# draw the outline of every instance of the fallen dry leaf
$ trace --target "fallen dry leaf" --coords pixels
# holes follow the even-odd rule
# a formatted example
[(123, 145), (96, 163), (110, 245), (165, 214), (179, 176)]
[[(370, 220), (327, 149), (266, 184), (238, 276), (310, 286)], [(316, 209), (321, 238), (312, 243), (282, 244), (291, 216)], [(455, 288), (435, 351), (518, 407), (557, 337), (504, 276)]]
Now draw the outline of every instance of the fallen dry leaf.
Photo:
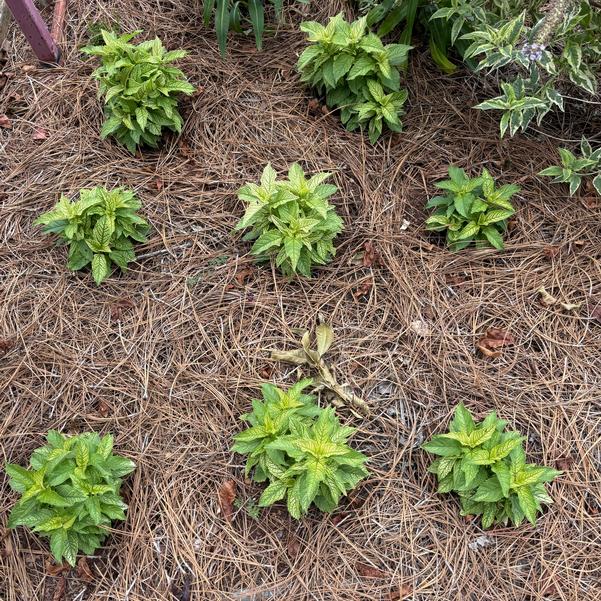
[(163, 182), (161, 179), (157, 178), (155, 180), (155, 185), (157, 189), (158, 190), (160, 191), (163, 187)]
[(591, 311), (591, 318), (595, 319), (600, 322), (601, 322), (601, 304), (600, 304)]
[(112, 407), (107, 402), (102, 399), (98, 402), (97, 409), (98, 413), (103, 417), (108, 417), (108, 415), (112, 413)]
[(430, 335), (431, 331), (429, 324), (423, 320), (419, 319), (411, 322), (409, 326), (413, 332), (415, 332), (418, 336), (425, 337)]
[(400, 230), (403, 231), (407, 230), (410, 225), (410, 221), (406, 220), (408, 219), (403, 219), (403, 221), (400, 227)]
[(7, 557), (13, 554), (13, 547), (11, 534), (11, 530), (7, 528), (2, 530), (0, 527), (0, 543), (2, 543), (0, 550), (0, 557)]
[(573, 457), (569, 456), (564, 456), (566, 457), (561, 457), (556, 460), (556, 469), (563, 471), (567, 471), (574, 465), (575, 461)]
[(34, 65), (23, 65), (21, 68), (21, 69), (24, 73), (28, 73), (33, 72), (36, 70), (36, 66)]
[(582, 303), (567, 303), (561, 302), (560, 305), (564, 310), (569, 311), (575, 311), (581, 307)]
[(14, 344), (14, 342), (8, 339), (0, 339), (0, 357), (4, 356), (6, 354), (13, 348)]
[(77, 576), (83, 581), (89, 583), (93, 582), (95, 579), (93, 572), (85, 556), (83, 556), (78, 560), (77, 565)]
[(248, 267), (236, 272), (234, 278), (239, 286), (245, 286), (246, 280), (253, 272), (252, 268)]
[(389, 597), (389, 601), (401, 601), (405, 599), (413, 593), (413, 587), (408, 584), (402, 584), (390, 592)]
[(560, 252), (561, 248), (559, 245), (547, 245), (543, 251), (544, 254), (547, 259), (551, 260), (557, 256)]
[(110, 305), (110, 315), (112, 321), (121, 321), (123, 314), (126, 309), (135, 308), (135, 303), (131, 299), (123, 298), (122, 299), (118, 299)]
[(67, 580), (64, 574), (60, 576), (57, 582), (52, 599), (52, 601), (61, 601), (65, 598), (66, 590)]
[(70, 570), (70, 566), (66, 563), (56, 564), (52, 558), (48, 558), (45, 564), (45, 568), (46, 572), (49, 576), (57, 576), (61, 575)]
[(539, 301), (544, 306), (552, 306), (557, 304), (558, 300), (547, 292), (545, 288), (542, 287), (537, 290), (540, 296)]
[(370, 565), (361, 562), (357, 562), (355, 566), (357, 572), (360, 576), (368, 578), (387, 578), (388, 574), (379, 569)]
[(487, 331), (484, 337), (479, 340), (477, 344), (477, 347), (484, 356), (494, 358), (501, 355), (501, 349), (507, 346), (512, 345), (515, 341), (512, 335), (504, 329), (492, 327), (487, 329)]
[(373, 286), (373, 280), (369, 279), (365, 279), (359, 286), (357, 286), (352, 293), (355, 300), (357, 300), (363, 296), (367, 296), (372, 288)]
[(10, 120), (6, 114), (0, 114), (0, 127), (6, 129), (12, 129), (12, 125)]
[(294, 535), (290, 535), (287, 541), (286, 547), (287, 555), (292, 559), (296, 559), (300, 553), (301, 549), (300, 543), (298, 539)]
[(309, 100), (308, 104), (307, 104), (309, 111), (315, 113), (319, 112), (320, 108), (320, 105), (318, 100), (313, 98), (314, 99)]
[(374, 246), (373, 242), (369, 241), (364, 243), (364, 252), (363, 256), (362, 265), (366, 267), (377, 267), (381, 265), (381, 258), (379, 253)]
[(37, 140), (35, 141), (44, 140), (48, 138), (48, 134), (47, 130), (41, 127), (36, 127), (32, 135), (32, 140)]
[(218, 496), (220, 507), (226, 521), (231, 522), (233, 514), (233, 503), (236, 497), (236, 484), (234, 480), (227, 480), (219, 487)]
[(321, 110), (322, 114), (327, 115), (330, 113), (329, 108), (325, 105), (324, 104), (321, 108)]

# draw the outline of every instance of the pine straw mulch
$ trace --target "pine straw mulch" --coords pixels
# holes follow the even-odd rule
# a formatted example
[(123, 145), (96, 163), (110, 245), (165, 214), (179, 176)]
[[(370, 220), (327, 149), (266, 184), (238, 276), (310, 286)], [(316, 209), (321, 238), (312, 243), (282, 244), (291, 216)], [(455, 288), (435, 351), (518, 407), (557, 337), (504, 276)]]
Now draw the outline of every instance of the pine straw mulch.
[[(236, 38), (225, 61), (219, 59), (213, 34), (201, 29), (198, 7), (178, 2), (69, 2), (65, 66), (51, 70), (25, 68), (36, 63), (20, 34), (13, 30), (0, 107), (11, 119), (12, 129), (0, 129), (2, 189), (0, 207), (0, 459), (23, 464), (48, 429), (113, 432), (118, 450), (140, 465), (124, 489), (130, 508), (127, 523), (119, 523), (93, 563), (94, 579), (90, 584), (72, 574), (64, 581), (46, 573), (47, 543), (22, 529), (4, 536), (0, 556), (0, 598), (4, 601), (59, 599), (337, 600), (601, 600), (601, 376), (601, 273), (599, 201), (588, 193), (569, 199), (564, 188), (533, 177), (555, 154), (556, 138), (573, 140), (600, 130), (590, 111), (571, 115), (532, 133), (499, 142), (495, 118), (471, 109), (482, 93), (482, 83), (466, 73), (445, 77), (417, 50), (408, 75), (410, 95), (405, 134), (384, 137), (375, 148), (340, 128), (336, 115), (313, 114), (293, 66), (304, 41), (296, 26), (306, 15), (323, 20), (343, 7), (339, 0), (288, 10), (288, 24), (256, 54), (250, 40)], [(287, 386), (298, 376), (290, 367), (269, 361), (269, 350), (296, 345), (297, 329), (315, 325), (319, 313), (332, 323), (338, 337), (331, 356), (339, 376), (370, 402), (373, 415), (361, 421), (342, 409), (342, 418), (359, 429), (354, 443), (370, 457), (371, 477), (330, 517), (315, 512), (296, 523), (278, 506), (253, 519), (243, 507), (228, 524), (219, 508), (216, 491), (223, 482), (234, 478), (243, 504), (258, 497), (260, 488), (243, 481), (242, 460), (228, 451), (242, 413), (265, 378)], [(420, 443), (446, 428), (454, 405), (462, 400), (480, 417), (493, 408), (526, 435), (530, 460), (563, 467), (566, 473), (549, 488), (556, 502), (534, 528), (480, 530), (478, 523), (461, 518), (454, 498), (437, 494)], [(82, 60), (77, 48), (87, 41), (87, 23), (115, 17), (125, 29), (160, 35), (169, 48), (187, 47), (191, 54), (181, 63), (199, 93), (181, 103), (187, 122), (181, 139), (169, 139), (162, 150), (134, 157), (112, 142), (98, 139), (102, 113), (90, 75), (95, 61)], [(334, 200), (346, 224), (335, 261), (309, 280), (287, 281), (267, 268), (257, 268), (232, 230), (243, 209), (234, 192), (244, 182), (257, 179), (268, 160), (281, 172), (295, 160), (311, 171), (329, 169), (340, 189)], [(149, 243), (138, 249), (139, 262), (97, 289), (88, 273), (68, 273), (63, 251), (31, 225), (34, 218), (66, 194), (94, 185), (125, 185), (136, 189), (153, 228)], [(517, 182), (523, 187), (505, 252), (473, 250), (452, 254), (423, 230), (424, 202), (450, 162), (477, 173), (484, 165), (503, 182)], [(509, 331), (516, 341), (493, 360), (476, 352), (476, 344), (491, 325)], [(541, 285), (563, 302), (583, 304), (574, 312), (540, 305), (537, 290)], [(1, 475), (0, 528), (16, 498)], [(368, 242), (379, 255), (379, 263), (360, 258)]]

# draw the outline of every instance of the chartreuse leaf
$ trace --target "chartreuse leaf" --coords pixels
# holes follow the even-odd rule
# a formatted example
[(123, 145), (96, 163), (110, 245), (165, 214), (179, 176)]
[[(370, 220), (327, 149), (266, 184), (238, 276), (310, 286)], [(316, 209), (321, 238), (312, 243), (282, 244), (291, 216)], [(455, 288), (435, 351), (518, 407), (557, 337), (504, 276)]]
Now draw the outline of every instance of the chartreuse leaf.
[(498, 418), (495, 412), (490, 413), (482, 422), (477, 423), (462, 403), (457, 407), (448, 433), (436, 435), (421, 448), (440, 457), (433, 461), (428, 470), (437, 476), (439, 493), (455, 492), (459, 495), (463, 515), (481, 515), (483, 529), (498, 523), (519, 525), (525, 517), (534, 525), (542, 504), (552, 502), (544, 487), (545, 482), (549, 482), (562, 473), (550, 468), (527, 464), (522, 444), (525, 439), (514, 432), (504, 432), (507, 422)]
[(327, 173), (318, 173), (307, 179), (301, 166), (295, 163), (289, 168), (288, 180), (277, 180), (277, 174), (269, 164), (264, 168), (260, 184), (248, 183), (239, 190), (238, 197), (247, 204), (246, 212), (235, 229), (251, 228), (245, 238), (255, 240), (250, 252), (262, 262), (273, 259), (277, 267), (287, 276), (298, 274), (310, 277), (313, 264), (326, 264), (335, 254), (333, 239), (342, 229), (343, 225), (333, 206), (329, 204), (328, 198), (338, 190), (336, 186), (322, 183), (331, 175)]
[(48, 445), (41, 447), (33, 452), (30, 463), (38, 466), (32, 471), (14, 464), (7, 464), (5, 468), (12, 488), (21, 493), (21, 497), (12, 510), (8, 522), (9, 527), (25, 526), (49, 539), (51, 552), (59, 564), (63, 559), (74, 566), (78, 552), (93, 553), (108, 534), (107, 530), (113, 519), (124, 519), (126, 506), (118, 495), (123, 475), (132, 471), (135, 466), (131, 460), (113, 454), (111, 435), (101, 438), (95, 432), (68, 437), (52, 430), (48, 435)]
[(363, 454), (352, 449), (346, 442), (355, 430), (341, 425), (332, 408), (322, 409), (316, 406), (314, 397), (302, 393), (311, 384), (311, 380), (302, 380), (286, 392), (269, 384), (262, 387), (263, 400), (256, 399), (252, 401), (253, 411), (241, 417), (251, 426), (235, 436), (233, 450), (247, 455), (246, 475), (251, 474), (255, 482), (269, 481), (259, 501), (259, 506), (268, 506), (285, 499), (289, 514), (297, 520), (308, 511), (312, 504), (324, 511), (331, 511), (335, 509), (340, 499), (356, 486), (368, 473), (364, 465), (367, 459)]
[[(44, 233), (54, 234), (69, 247), (68, 267), (72, 270), (79, 270), (90, 264), (94, 280), (99, 285), (110, 273), (114, 263), (122, 269), (126, 269), (129, 262), (136, 260), (132, 241), (144, 242), (149, 228), (148, 224), (136, 212), (140, 204), (131, 191), (124, 188), (109, 190), (98, 187), (90, 189), (81, 189), (79, 201), (71, 202), (64, 195), (54, 209), (40, 216), (35, 223), (44, 225)], [(60, 444), (60, 438), (53, 442), (55, 446)]]
[(101, 137), (113, 136), (132, 153), (142, 146), (157, 147), (164, 128), (177, 132), (181, 131), (182, 119), (177, 109), (179, 93), (191, 95), (196, 88), (187, 82), (182, 71), (171, 64), (187, 55), (185, 51), (179, 50), (168, 52), (158, 38), (135, 45), (129, 41), (140, 32), (118, 36), (102, 30), (104, 45), (86, 47), (81, 50), (87, 54), (100, 56), (102, 65), (95, 70), (92, 76), (99, 81), (99, 94), (104, 95), (106, 119), (101, 130)]
[(483, 170), (482, 175), (476, 178), (469, 178), (463, 170), (452, 165), (448, 169), (450, 179), (435, 183), (436, 188), (448, 191), (445, 197), (437, 196), (431, 199), (426, 206), (435, 209), (433, 215), (426, 220), (426, 229), (432, 231), (446, 231), (446, 240), (450, 249), (456, 251), (475, 243), (476, 246), (489, 245), (499, 249), (503, 249), (503, 234), (507, 228), (507, 221), (515, 212), (510, 200), (511, 196), (520, 190), (516, 185), (506, 185), (496, 189), (494, 180), (487, 170)]
[(320, 96), (325, 96), (328, 107), (340, 109), (340, 118), (349, 132), (359, 128), (367, 132), (370, 142), (374, 145), (381, 135), (385, 126), (396, 133), (402, 130), (401, 117), (404, 113), (403, 106), (407, 98), (407, 90), (400, 90), (400, 71), (411, 47), (405, 44), (384, 44), (378, 34), (367, 31), (365, 17), (348, 24), (340, 14), (330, 18), (326, 27), (314, 22), (301, 23), (301, 30), (308, 34), (307, 39), (310, 44), (300, 55), (297, 65), (302, 80), (314, 88)]

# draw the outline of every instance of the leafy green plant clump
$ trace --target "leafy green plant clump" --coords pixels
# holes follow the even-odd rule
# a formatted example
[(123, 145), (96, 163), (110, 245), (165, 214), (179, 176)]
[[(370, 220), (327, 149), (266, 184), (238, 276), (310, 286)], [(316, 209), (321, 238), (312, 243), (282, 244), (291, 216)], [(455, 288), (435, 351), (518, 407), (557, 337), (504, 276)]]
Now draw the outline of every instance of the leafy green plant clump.
[(376, 34), (368, 32), (365, 16), (349, 24), (341, 14), (331, 18), (326, 27), (314, 21), (301, 23), (301, 30), (308, 34), (309, 45), (300, 56), (297, 65), (302, 80), (324, 95), (328, 106), (340, 109), (341, 120), (348, 130), (367, 129), (370, 141), (374, 144), (382, 134), (384, 125), (398, 133), (402, 128), (400, 117), (403, 113), (402, 107), (407, 98), (407, 91), (400, 89), (400, 67), (406, 60), (410, 46), (402, 44), (384, 44)]
[(557, 148), (561, 158), (561, 165), (555, 165), (548, 167), (540, 172), (539, 175), (554, 177), (553, 183), (569, 183), (569, 193), (571, 197), (579, 188), (584, 178), (592, 178), (592, 184), (599, 195), (601, 195), (601, 147), (593, 151), (591, 146), (587, 139), (583, 137), (580, 144), (581, 156), (577, 156), (567, 148)]
[(296, 163), (290, 167), (287, 180), (278, 180), (276, 171), (268, 164), (263, 171), (260, 184), (248, 183), (239, 190), (238, 197), (248, 204), (245, 214), (235, 229), (251, 228), (244, 240), (256, 240), (250, 252), (262, 262), (274, 257), (276, 265), (286, 275), (299, 274), (310, 277), (313, 264), (324, 265), (336, 254), (333, 240), (343, 228), (342, 221), (327, 200), (338, 190), (335, 185), (323, 183), (332, 174), (320, 172), (307, 179), (302, 168)]
[[(203, 18), (205, 26), (209, 25), (213, 17), (219, 47), (222, 57), (226, 52), (228, 32), (233, 31), (237, 33), (241, 33), (251, 29), (255, 38), (255, 43), (258, 50), (262, 49), (263, 34), (265, 29), (265, 10), (266, 2), (262, 0), (203, 0)], [(277, 18), (281, 21), (282, 11), (282, 0), (269, 0), (274, 7)]]
[(314, 397), (302, 392), (313, 382), (310, 378), (298, 382), (286, 392), (268, 383), (262, 386), (263, 400), (252, 400), (252, 412), (240, 417), (251, 426), (234, 437), (235, 443), (232, 450), (247, 456), (246, 477), (252, 474), (254, 482), (269, 482), (259, 500), (259, 506), (269, 506), (280, 500), (286, 499), (288, 511), (292, 517), (298, 519), (307, 512), (312, 503), (322, 511), (331, 512), (336, 508), (341, 498), (356, 486), (368, 473), (364, 465), (367, 460), (366, 456), (350, 447), (347, 442), (354, 432), (354, 428), (340, 425), (333, 408), (322, 409), (316, 405)]
[(136, 213), (141, 204), (130, 190), (118, 188), (111, 191), (98, 187), (90, 189), (81, 189), (79, 201), (73, 202), (63, 195), (53, 210), (41, 215), (34, 223), (43, 225), (45, 233), (58, 235), (61, 241), (69, 246), (68, 268), (74, 271), (82, 269), (91, 263), (93, 278), (98, 285), (110, 274), (113, 263), (125, 270), (128, 264), (136, 259), (132, 241), (145, 242), (149, 227), (146, 221)]
[(111, 32), (101, 30), (104, 45), (83, 47), (83, 52), (101, 57), (102, 65), (93, 72), (93, 77), (99, 81), (99, 94), (105, 97), (105, 120), (101, 132), (102, 139), (112, 135), (131, 152), (135, 152), (137, 147), (145, 144), (156, 149), (164, 127), (179, 133), (184, 125), (178, 110), (178, 94), (183, 93), (191, 96), (195, 89), (186, 79), (182, 71), (170, 65), (187, 54), (184, 50), (166, 51), (159, 38), (135, 45), (128, 42), (141, 31), (119, 36)]
[(461, 515), (481, 515), (483, 528), (488, 528), (494, 524), (506, 524), (510, 521), (517, 527), (525, 518), (534, 525), (543, 503), (549, 504), (553, 502), (545, 488), (545, 483), (549, 482), (562, 473), (554, 469), (527, 463), (522, 443), (525, 438), (513, 431), (505, 431), (507, 421), (499, 419), (493, 411), (480, 423), (476, 423), (468, 410), (461, 404), (457, 407), (448, 433), (435, 436), (421, 448), (440, 457), (431, 464), (429, 471), (438, 477), (438, 493), (456, 492), (459, 497), (461, 506)]
[(447, 195), (433, 197), (426, 203), (426, 208), (435, 208), (435, 213), (426, 220), (426, 229), (433, 231), (446, 231), (447, 243), (452, 250), (460, 250), (474, 242), (478, 245), (491, 245), (498, 249), (503, 249), (503, 235), (507, 227), (507, 220), (516, 212), (510, 201), (511, 197), (521, 189), (517, 185), (509, 184), (496, 188), (494, 180), (485, 168), (480, 177), (469, 178), (463, 169), (451, 166), (448, 170), (450, 179), (434, 184), (440, 189), (447, 191)]
[(30, 470), (14, 464), (7, 464), (5, 468), (8, 475), (11, 488), (22, 495), (8, 518), (8, 527), (26, 526), (37, 533), (50, 539), (50, 549), (57, 563), (61, 563), (64, 559), (74, 567), (79, 550), (90, 555), (101, 545), (113, 520), (124, 520), (127, 506), (121, 499), (120, 490), (123, 477), (135, 469), (135, 464), (129, 459), (113, 454), (113, 439), (111, 435), (101, 437), (95, 433), (87, 433), (75, 436), (66, 436), (54, 431), (49, 431), (47, 437), (48, 444), (35, 450), (30, 457)]

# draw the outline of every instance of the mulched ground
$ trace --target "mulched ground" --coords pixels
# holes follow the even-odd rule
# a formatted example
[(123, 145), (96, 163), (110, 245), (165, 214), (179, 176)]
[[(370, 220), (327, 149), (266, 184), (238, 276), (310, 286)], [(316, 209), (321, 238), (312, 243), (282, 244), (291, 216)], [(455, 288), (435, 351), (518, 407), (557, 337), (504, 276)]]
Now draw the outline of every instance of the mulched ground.
[[(344, 7), (336, 0), (288, 10), (286, 24), (257, 54), (250, 39), (235, 38), (226, 61), (219, 58), (213, 34), (202, 28), (197, 5), (160, 0), (69, 2), (64, 67), (40, 70), (21, 35), (13, 29), (0, 83), (0, 114), (8, 114), (13, 129), (0, 129), (0, 459), (23, 464), (49, 428), (113, 432), (118, 450), (140, 465), (124, 489), (131, 510), (92, 562), (93, 582), (69, 574), (63, 595), (61, 579), (46, 572), (47, 544), (22, 529), (0, 537), (0, 597), (1, 601), (67, 600), (348, 600), (525, 601), (551, 599), (591, 601), (601, 598), (601, 301), (600, 200), (587, 191), (570, 199), (566, 190), (534, 176), (554, 158), (557, 143), (600, 132), (594, 104), (550, 120), (527, 134), (499, 142), (495, 116), (469, 109), (491, 91), (466, 71), (451, 77), (441, 75), (421, 48), (414, 52), (406, 82), (410, 92), (404, 133), (385, 137), (374, 148), (360, 136), (343, 131), (336, 116), (313, 112), (293, 66), (304, 41), (297, 24), (308, 17), (323, 20)], [(354, 443), (370, 457), (371, 476), (331, 517), (315, 512), (296, 523), (278, 506), (254, 519), (243, 506), (228, 524), (220, 511), (216, 493), (221, 483), (234, 478), (242, 504), (258, 498), (260, 489), (244, 481), (241, 458), (230, 453), (231, 439), (261, 382), (268, 378), (285, 387), (299, 376), (292, 368), (269, 361), (270, 350), (297, 345), (296, 329), (314, 326), (320, 314), (333, 325), (338, 338), (330, 356), (339, 377), (370, 402), (372, 415), (362, 421), (343, 409), (340, 416), (359, 429)], [(482, 529), (461, 517), (453, 497), (437, 495), (420, 443), (447, 426), (453, 407), (461, 400), (480, 417), (493, 409), (526, 435), (529, 458), (566, 471), (549, 489), (556, 502), (534, 527)], [(111, 141), (100, 141), (101, 109), (90, 74), (96, 63), (79, 55), (90, 23), (117, 19), (123, 30), (144, 29), (147, 36), (159, 35), (170, 49), (185, 47), (191, 52), (181, 65), (199, 92), (181, 103), (186, 123), (182, 137), (168, 139), (162, 150), (134, 157)], [(267, 161), (280, 171), (296, 160), (310, 171), (331, 170), (340, 191), (333, 199), (346, 225), (335, 261), (309, 280), (287, 281), (269, 268), (254, 267), (246, 244), (231, 232), (244, 209), (235, 192), (244, 182), (256, 180)], [(31, 223), (65, 194), (96, 185), (134, 187), (153, 229), (131, 270), (96, 288), (89, 274), (67, 272), (65, 253)], [(522, 185), (505, 252), (473, 250), (452, 254), (423, 229), (425, 201), (451, 162), (477, 174), (485, 166), (501, 181)], [(504, 328), (516, 339), (498, 358), (484, 358), (475, 346), (490, 326)], [(541, 305), (537, 291), (542, 285), (563, 303), (582, 303), (575, 312)], [(0, 529), (16, 498), (0, 474)], [(379, 255), (379, 261), (362, 260), (366, 244)]]

